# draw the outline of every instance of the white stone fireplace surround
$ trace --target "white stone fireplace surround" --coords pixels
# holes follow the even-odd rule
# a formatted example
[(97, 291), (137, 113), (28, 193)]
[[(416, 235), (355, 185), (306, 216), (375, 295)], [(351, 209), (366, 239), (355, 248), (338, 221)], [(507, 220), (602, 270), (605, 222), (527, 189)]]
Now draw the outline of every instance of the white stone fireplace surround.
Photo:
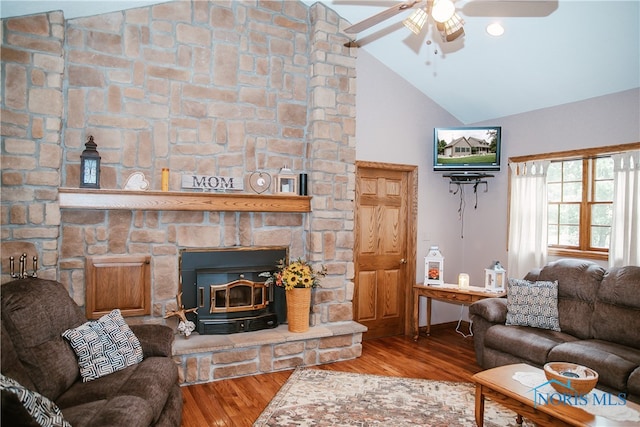
[[(343, 46), (348, 40), (340, 30), (349, 24), (320, 3), (309, 7), (300, 2), (258, 2), (176, 1), (119, 12), (68, 20), (59, 12), (5, 19), (3, 23), (3, 120), (2, 242), (34, 245), (39, 261), (39, 277), (62, 281), (78, 305), (85, 305), (85, 263), (88, 256), (134, 254), (151, 256), (152, 315), (128, 321), (166, 323), (175, 327), (175, 318), (164, 320), (165, 313), (176, 308), (179, 253), (183, 248), (269, 246), (289, 246), (290, 255), (326, 265), (329, 272), (313, 295), (310, 332), (302, 334), (289, 334), (285, 327), (222, 337), (177, 337), (174, 353), (184, 383), (194, 383), (358, 357), (363, 327), (352, 321), (353, 272), (353, 202), (355, 194), (355, 50)], [(118, 207), (73, 208), (61, 202), (62, 188), (78, 189), (80, 156), (88, 136), (94, 136), (101, 158), (101, 191), (119, 190), (133, 172), (143, 172), (156, 192), (160, 187), (162, 167), (171, 169), (169, 196), (181, 197), (180, 173), (245, 177), (256, 169), (274, 175), (286, 164), (296, 173), (307, 172), (311, 209), (300, 213), (256, 210)], [(3, 266), (3, 283), (8, 277)]]

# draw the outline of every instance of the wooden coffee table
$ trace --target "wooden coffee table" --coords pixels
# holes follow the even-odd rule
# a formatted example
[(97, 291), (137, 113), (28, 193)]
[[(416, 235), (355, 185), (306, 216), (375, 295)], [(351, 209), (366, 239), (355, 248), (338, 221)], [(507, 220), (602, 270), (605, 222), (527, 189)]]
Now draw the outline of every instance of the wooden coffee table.
[[(517, 372), (544, 372), (540, 369), (526, 364), (513, 364), (486, 370), (475, 374), (472, 378), (476, 385), (475, 406), (475, 415), (477, 426), (482, 427), (484, 418), (484, 401), (487, 397), (514, 411), (518, 416), (518, 423), (524, 417), (540, 425), (549, 426), (591, 426), (595, 427), (620, 426), (621, 423), (600, 416), (596, 416), (578, 407), (564, 404), (550, 404), (544, 405), (534, 402), (534, 393), (530, 386), (525, 386), (511, 377)], [(640, 405), (627, 401), (626, 405), (640, 412)], [(640, 423), (625, 422), (624, 426), (640, 425)]]

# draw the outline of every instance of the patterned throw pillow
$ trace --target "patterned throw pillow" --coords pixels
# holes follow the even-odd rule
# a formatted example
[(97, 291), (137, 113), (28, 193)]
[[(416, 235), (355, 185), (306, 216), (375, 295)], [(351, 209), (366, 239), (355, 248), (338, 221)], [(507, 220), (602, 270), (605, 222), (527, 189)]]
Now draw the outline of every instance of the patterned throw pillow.
[(552, 282), (544, 281), (531, 282), (526, 280), (509, 278), (508, 282), (507, 291), (507, 308), (506, 325), (514, 325), (527, 326), (558, 331), (560, 331), (558, 312), (558, 285), (557, 281)]
[(142, 361), (143, 355), (141, 344), (124, 320), (119, 310), (117, 309), (95, 321), (90, 321), (76, 328), (65, 331), (62, 336), (68, 340), (76, 354), (83, 382), (87, 382), (136, 364)]
[[(34, 391), (29, 390), (13, 379), (0, 374), (0, 385), (2, 390), (8, 391), (16, 395), (24, 407), (34, 420), (44, 427), (72, 427), (64, 418), (61, 411), (56, 404), (44, 396)], [(3, 420), (9, 424), (12, 420)]]

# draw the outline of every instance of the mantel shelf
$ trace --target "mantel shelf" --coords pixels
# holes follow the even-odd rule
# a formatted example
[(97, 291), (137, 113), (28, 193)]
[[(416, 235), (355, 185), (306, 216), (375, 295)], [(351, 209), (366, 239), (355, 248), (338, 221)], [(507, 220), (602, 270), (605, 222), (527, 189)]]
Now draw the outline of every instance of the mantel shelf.
[(60, 209), (131, 210), (190, 211), (224, 211), (247, 212), (311, 212), (310, 196), (276, 194), (216, 193), (140, 191), (98, 189), (59, 188), (59, 195)]

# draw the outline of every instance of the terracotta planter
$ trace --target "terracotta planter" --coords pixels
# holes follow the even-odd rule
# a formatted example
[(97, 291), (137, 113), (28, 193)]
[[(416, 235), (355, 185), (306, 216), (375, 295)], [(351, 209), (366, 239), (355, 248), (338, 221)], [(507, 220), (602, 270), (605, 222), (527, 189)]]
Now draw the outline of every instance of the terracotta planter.
[(291, 332), (306, 332), (309, 328), (309, 319), (311, 296), (311, 288), (293, 288), (287, 292), (286, 298), (287, 308), (287, 312), (288, 330)]

